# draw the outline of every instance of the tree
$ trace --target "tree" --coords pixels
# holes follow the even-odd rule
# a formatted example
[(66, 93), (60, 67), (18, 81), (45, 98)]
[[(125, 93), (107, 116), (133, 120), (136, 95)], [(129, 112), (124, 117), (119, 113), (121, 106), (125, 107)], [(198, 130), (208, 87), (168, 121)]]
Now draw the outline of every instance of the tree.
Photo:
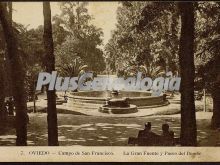
[(219, 66), (220, 62), (220, 56), (218, 55), (216, 59), (213, 62), (213, 66), (212, 71), (213, 70), (216, 76), (216, 78), (213, 84), (212, 96), (213, 98), (213, 110), (212, 123), (211, 123), (213, 128), (220, 128), (220, 119), (219, 121), (220, 117), (220, 64)]
[[(44, 70), (45, 66), (44, 61), (44, 48), (42, 39), (43, 33), (43, 26), (39, 26), (38, 28), (28, 30), (27, 27), (17, 23), (13, 23), (16, 28), (18, 32), (18, 36), (19, 42), (21, 45), (24, 51), (24, 55), (22, 58), (24, 62), (25, 72), (26, 70), (25, 83), (25, 88), (28, 98), (29, 101), (33, 101), (35, 97), (35, 87), (37, 80), (38, 74), (39, 72)], [(35, 107), (34, 110), (35, 112)]]
[[(5, 73), (4, 63), (4, 59), (2, 57), (2, 53), (0, 53), (0, 58), (1, 56), (0, 63), (0, 88), (1, 86), (0, 91), (0, 113), (1, 111), (2, 112), (4, 108), (5, 94), (5, 87), (4, 83), (5, 81), (4, 74), (5, 76), (4, 72)], [(0, 120), (2, 116), (1, 115), (4, 115), (1, 113), (0, 115)], [(5, 123), (1, 123), (2, 125)]]
[(197, 20), (196, 21), (196, 63), (198, 73), (197, 74), (197, 79), (201, 80), (197, 82), (197, 90), (201, 90), (205, 88), (208, 93), (211, 93), (213, 100), (213, 115), (211, 125), (214, 129), (220, 127), (220, 119), (219, 121), (220, 115), (220, 64), (219, 66), (220, 60), (219, 48), (220, 44), (220, 32), (219, 28), (220, 24), (220, 14), (219, 10), (220, 4), (219, 2), (199, 2), (196, 13)]
[[(153, 65), (151, 63), (152, 60), (155, 61), (155, 65), (161, 67), (163, 71), (167, 72), (168, 71), (172, 71), (174, 74), (179, 69), (177, 64), (178, 60), (177, 55), (178, 57), (178, 47), (179, 37), (180, 27), (179, 12), (178, 12), (176, 3), (168, 3), (154, 2), (153, 2), (146, 4), (141, 13), (142, 17), (139, 21), (137, 28), (138, 31), (150, 31), (147, 29), (151, 29), (153, 36), (152, 42), (150, 42), (150, 49), (153, 55), (155, 56), (151, 57), (146, 56), (149, 51), (148, 49), (145, 49), (144, 54), (147, 54), (145, 55), (140, 55), (141, 59), (145, 58), (144, 62), (146, 59), (150, 58), (150, 62), (148, 59), (147, 66)], [(157, 70), (154, 66), (153, 71)], [(145, 66), (147, 69), (146, 65)]]
[[(50, 2), (43, 2), (43, 6), (44, 24), (44, 33), (43, 37), (44, 43), (45, 57), (46, 71), (49, 73), (53, 73), (51, 72), (55, 70), (55, 60), (53, 42), (52, 32), (51, 15)], [(56, 97), (55, 90), (49, 91), (47, 85), (47, 112), (48, 132), (48, 145), (51, 146), (58, 146), (58, 137), (57, 118), (56, 101)]]
[[(131, 72), (130, 66), (135, 67), (143, 65), (143, 70), (147, 76), (155, 77), (163, 72), (168, 68), (171, 72), (176, 72), (178, 68), (177, 63), (177, 57), (178, 47), (176, 43), (179, 39), (178, 34), (179, 28), (178, 13), (175, 4), (171, 3), (145, 2), (120, 2), (123, 4), (118, 8), (117, 15), (117, 29), (113, 33), (112, 37), (109, 41), (109, 43), (105, 46), (105, 50), (109, 65), (115, 67), (119, 66), (118, 69), (125, 70)], [(114, 59), (118, 59), (115, 64)]]
[(79, 48), (80, 47), (77, 47), (73, 46), (77, 44), (75, 42), (72, 38), (67, 37), (65, 42), (61, 45), (58, 45), (56, 48), (56, 67), (60, 75), (66, 77), (77, 77), (79, 73), (80, 69), (79, 69), (81, 66), (85, 64), (85, 62), (78, 56)]
[(20, 146), (24, 146), (27, 145), (27, 108), (25, 92), (24, 83), (25, 72), (24, 71), (21, 59), (21, 55), (22, 53), (19, 49), (18, 42), (16, 37), (14, 33), (12, 25), (9, 20), (9, 16), (6, 7), (4, 3), (0, 3), (0, 19), (2, 27), (4, 32), (4, 36), (7, 46), (7, 54), (11, 69), (11, 75), (13, 92), (14, 100), (15, 100), (16, 116), (15, 123), (16, 121), (16, 134), (17, 138), (16, 141), (16, 145)]
[(5, 84), (6, 86), (5, 78), (6, 74), (5, 73), (5, 58), (6, 60), (5, 55), (5, 42), (4, 37), (3, 30), (1, 26), (1, 22), (0, 25), (0, 88), (1, 86), (0, 91), (0, 111), (3, 110), (4, 106), (5, 96)]
[[(72, 75), (78, 75), (79, 65), (88, 65), (91, 70), (97, 72), (103, 71), (105, 68), (105, 64), (103, 56), (103, 52), (98, 46), (102, 46), (102, 39), (103, 33), (101, 29), (91, 24), (92, 17), (93, 16), (89, 15), (87, 7), (88, 3), (86, 2), (61, 2), (60, 5), (61, 11), (61, 15), (58, 15), (53, 18), (55, 30), (56, 30), (54, 34), (57, 43), (55, 49), (56, 62), (56, 66), (62, 75), (64, 73), (69, 76)], [(66, 61), (65, 66), (64, 61)]]
[(180, 74), (181, 78), (181, 134), (180, 136), (181, 140), (181, 145), (186, 146), (193, 146), (197, 145), (197, 141), (196, 122), (195, 114), (194, 91), (194, 78), (195, 74), (194, 59), (194, 48), (193, 50), (194, 44), (194, 4), (190, 2), (179, 2), (178, 5), (180, 11), (181, 17), (181, 31), (179, 51)]
[[(118, 9), (117, 17), (118, 21), (117, 28), (113, 33), (112, 38), (106, 46), (106, 50), (110, 58), (117, 58), (117, 62), (123, 62), (119, 66), (122, 68), (128, 68), (129, 65), (138, 66), (142, 65), (147, 75), (154, 77), (157, 75), (169, 70), (175, 72), (179, 70), (178, 61), (178, 50), (179, 50), (181, 73), (183, 81), (182, 82), (182, 114), (181, 136), (182, 140), (182, 145), (196, 145), (196, 124), (195, 115), (194, 92), (194, 58), (193, 54), (194, 38), (194, 12), (189, 12), (187, 8), (184, 3), (179, 5), (181, 9), (179, 12), (177, 3), (144, 2), (122, 2), (122, 5)], [(178, 43), (180, 38), (180, 30), (181, 30), (180, 50)], [(179, 16), (181, 12), (182, 20)]]
[(12, 22), (12, 11), (13, 13), (12, 9), (13, 11), (12, 6), (12, 2), (8, 2), (8, 6), (7, 4), (8, 8), (9, 13), (8, 11), (9, 14), (9, 20), (12, 25), (13, 20)]

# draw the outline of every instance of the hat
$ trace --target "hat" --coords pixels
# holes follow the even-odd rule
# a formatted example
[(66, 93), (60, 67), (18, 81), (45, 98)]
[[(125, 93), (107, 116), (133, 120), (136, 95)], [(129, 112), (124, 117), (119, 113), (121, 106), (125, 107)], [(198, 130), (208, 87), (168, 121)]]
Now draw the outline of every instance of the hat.
[(117, 94), (120, 93), (116, 90), (114, 90), (110, 93), (115, 94)]
[(88, 68), (88, 65), (84, 65), (80, 67), (80, 70), (86, 68)]
[(145, 122), (145, 127), (151, 127), (151, 122), (147, 122), (146, 124)]

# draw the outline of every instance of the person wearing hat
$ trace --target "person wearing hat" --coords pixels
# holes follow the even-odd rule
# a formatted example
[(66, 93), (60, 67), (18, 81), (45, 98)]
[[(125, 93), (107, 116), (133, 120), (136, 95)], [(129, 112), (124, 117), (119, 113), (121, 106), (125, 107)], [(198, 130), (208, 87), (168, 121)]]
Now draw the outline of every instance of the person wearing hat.
[(82, 75), (87, 72), (88, 72), (88, 65), (84, 65), (80, 67), (80, 71), (78, 77), (78, 81)]
[[(83, 66), (79, 68), (81, 69), (78, 76), (78, 83), (80, 78), (83, 74), (87, 73), (91, 73), (93, 72), (89, 71), (89, 69), (88, 65), (83, 65)], [(84, 84), (88, 81), (89, 81), (93, 80), (94, 76), (94, 75), (91, 77), (87, 77), (84, 82)]]
[(88, 68), (88, 65), (84, 65), (80, 67), (80, 70)]
[(138, 139), (139, 137), (138, 144), (140, 146), (156, 146), (160, 145), (160, 136), (155, 133), (151, 131), (151, 123), (149, 122), (145, 124), (145, 128), (144, 130), (140, 130), (138, 134)]
[(80, 67), (80, 71), (78, 77), (79, 78), (85, 73), (88, 71), (88, 65), (84, 65)]
[(170, 146), (174, 145), (174, 132), (169, 130), (169, 125), (167, 124), (163, 124), (162, 127), (162, 132), (163, 130), (161, 137), (162, 135), (163, 141), (163, 145), (166, 146)]
[(138, 134), (138, 138), (153, 137), (151, 136), (157, 135), (151, 131), (151, 122), (147, 122), (146, 124), (145, 122), (145, 126), (144, 130), (140, 130)]

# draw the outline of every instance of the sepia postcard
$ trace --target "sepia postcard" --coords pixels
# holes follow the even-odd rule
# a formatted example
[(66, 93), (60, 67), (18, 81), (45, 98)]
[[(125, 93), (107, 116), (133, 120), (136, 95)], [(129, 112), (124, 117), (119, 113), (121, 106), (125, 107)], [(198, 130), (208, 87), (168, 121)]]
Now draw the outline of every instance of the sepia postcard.
[(204, 1), (191, 2), (139, 1), (100, 1), (20, 2), (6, 1), (0, 3), (0, 162), (149, 162), (216, 162), (220, 161), (220, 56), (220, 2)]

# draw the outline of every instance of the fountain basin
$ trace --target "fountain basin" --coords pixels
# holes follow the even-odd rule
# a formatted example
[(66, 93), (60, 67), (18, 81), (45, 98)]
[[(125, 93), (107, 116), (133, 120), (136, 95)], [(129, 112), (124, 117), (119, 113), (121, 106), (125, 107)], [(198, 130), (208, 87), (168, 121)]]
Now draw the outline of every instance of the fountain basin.
[(128, 107), (117, 107), (111, 106), (113, 107), (106, 105), (102, 105), (104, 106), (99, 107), (99, 111), (103, 113), (114, 114), (123, 114), (134, 113), (138, 111), (137, 108), (137, 106), (135, 105), (130, 104)]
[[(111, 91), (82, 91), (78, 92), (72, 92), (68, 97), (68, 105), (73, 107), (77, 109), (77, 108), (82, 109), (83, 108), (88, 110), (91, 109), (99, 109), (99, 107), (104, 105), (108, 99), (109, 98), (111, 97)], [(138, 109), (143, 108), (150, 108), (168, 105), (169, 103), (168, 101), (164, 99), (163, 95), (159, 96), (151, 96), (151, 92), (147, 91), (120, 91), (119, 93), (119, 97), (128, 99), (129, 104), (135, 105)]]

